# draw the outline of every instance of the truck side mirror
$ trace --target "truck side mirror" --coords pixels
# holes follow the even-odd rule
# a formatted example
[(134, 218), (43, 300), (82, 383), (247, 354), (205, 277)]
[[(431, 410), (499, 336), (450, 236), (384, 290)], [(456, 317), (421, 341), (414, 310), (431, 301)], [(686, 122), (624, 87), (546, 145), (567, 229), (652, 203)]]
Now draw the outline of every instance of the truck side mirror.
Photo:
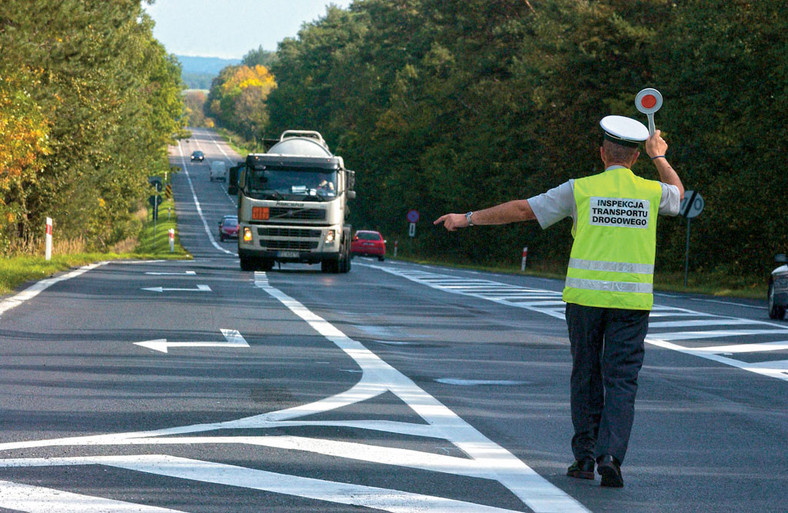
[(356, 197), (356, 192), (352, 190), (348, 190), (350, 191), (347, 191), (347, 195), (348, 199), (355, 199)]

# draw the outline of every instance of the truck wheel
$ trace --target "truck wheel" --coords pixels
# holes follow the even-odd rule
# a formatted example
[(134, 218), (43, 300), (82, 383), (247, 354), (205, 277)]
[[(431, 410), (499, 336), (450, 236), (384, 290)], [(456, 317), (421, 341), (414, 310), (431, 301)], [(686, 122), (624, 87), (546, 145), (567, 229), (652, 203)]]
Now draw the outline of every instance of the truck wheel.
[(259, 270), (264, 271), (269, 271), (273, 268), (274, 264), (274, 261), (270, 259), (262, 259), (258, 261), (258, 266)]
[(254, 271), (255, 269), (255, 262), (254, 260), (250, 258), (240, 257), (240, 266), (242, 271)]
[(351, 268), (351, 256), (349, 250), (349, 246), (346, 245), (341, 257), (338, 262), (339, 272), (342, 273), (348, 273)]

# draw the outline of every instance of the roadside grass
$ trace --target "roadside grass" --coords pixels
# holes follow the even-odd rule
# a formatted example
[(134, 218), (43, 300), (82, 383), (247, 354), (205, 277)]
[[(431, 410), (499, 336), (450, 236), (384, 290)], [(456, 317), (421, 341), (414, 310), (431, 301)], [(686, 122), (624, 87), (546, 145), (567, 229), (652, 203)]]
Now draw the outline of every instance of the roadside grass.
[(233, 151), (240, 155), (243, 160), (248, 153), (263, 152), (262, 148), (257, 148), (254, 143), (243, 140), (243, 138), (232, 132), (224, 128), (219, 128), (215, 130), (220, 136), (230, 147)]
[[(26, 283), (40, 280), (70, 269), (101, 261), (128, 259), (190, 259), (191, 257), (180, 244), (177, 229), (174, 202), (170, 199), (165, 199), (159, 207), (159, 218), (154, 227), (153, 219), (146, 219), (136, 244), (132, 241), (124, 241), (115, 252), (84, 252), (83, 245), (78, 241), (61, 241), (54, 244), (52, 258), (48, 262), (45, 258), (43, 246), (29, 249), (29, 254), (0, 259), (0, 295), (9, 294), (21, 288)], [(169, 229), (175, 229), (174, 251), (170, 252)], [(171, 208), (168, 220), (167, 208)]]
[[(137, 246), (128, 258), (153, 259), (186, 259), (191, 257), (180, 244), (177, 228), (177, 222), (174, 203), (173, 199), (164, 199), (159, 208), (158, 220), (154, 222), (149, 214), (144, 224)], [(169, 234), (170, 229), (174, 230), (174, 247), (172, 253), (170, 249)]]

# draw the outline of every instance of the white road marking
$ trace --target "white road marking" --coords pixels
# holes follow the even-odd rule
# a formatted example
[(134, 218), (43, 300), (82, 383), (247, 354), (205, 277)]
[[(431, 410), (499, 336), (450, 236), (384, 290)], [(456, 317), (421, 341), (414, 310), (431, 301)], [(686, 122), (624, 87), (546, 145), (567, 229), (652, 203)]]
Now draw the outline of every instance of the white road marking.
[(158, 287), (140, 288), (142, 290), (161, 293), (174, 291), (177, 292), (210, 292), (211, 290), (210, 286), (202, 284), (198, 284), (196, 289), (194, 288), (172, 288)]
[(662, 333), (654, 335), (654, 337), (664, 341), (685, 340), (698, 340), (703, 339), (748, 336), (759, 335), (785, 335), (787, 330), (761, 329), (753, 330), (719, 330), (697, 331), (683, 331), (671, 333)]
[[(101, 465), (157, 475), (234, 487), (271, 492), (398, 513), (427, 511), (437, 513), (516, 513), (512, 510), (492, 507), (474, 503), (396, 490), (322, 480), (283, 474), (231, 465), (164, 455), (139, 455), (135, 456), (108, 456), (61, 458), (37, 458), (0, 461), (0, 466), (12, 467)], [(94, 512), (131, 512), (150, 513), (172, 511), (158, 508), (150, 509), (136, 505), (114, 501), (104, 501), (106, 509), (61, 509), (58, 503), (49, 500), (30, 511), (40, 512), (49, 511), (83, 513)], [(41, 506), (58, 504), (57, 508), (46, 510)], [(0, 505), (4, 505), (4, 499), (0, 495)]]
[(237, 254), (226, 249), (216, 242), (212, 231), (209, 227), (204, 215), (190, 176), (181, 144), (179, 140), (178, 149), (182, 164), (182, 168), (188, 181), (198, 215), (202, 221), (204, 229), (212, 245), (217, 249), (227, 254), (238, 256)]
[(183, 272), (146, 272), (145, 275), (164, 276), (192, 276), (196, 275), (196, 271), (185, 271)]
[[(199, 444), (245, 444), (284, 448), (388, 465), (425, 470), (496, 481), (508, 489), (535, 513), (578, 513), (589, 511), (573, 498), (543, 478), (508, 451), (494, 443), (361, 344), (268, 283), (265, 273), (255, 273), (255, 285), (276, 299), (352, 358), (362, 373), (359, 381), (348, 390), (312, 403), (235, 420), (139, 432), (1, 443), (0, 451), (52, 447)], [(60, 458), (0, 459), (0, 467), (46, 467), (56, 465), (105, 465), (153, 474), (267, 491), (400, 513), (435, 512), (514, 512), (491, 506), (397, 490), (377, 488), (281, 474), (211, 462), (192, 460), (163, 455)], [(218, 431), (259, 430), (292, 426), (341, 427), (446, 440), (468, 456), (456, 457), (426, 452), (312, 438), (281, 436), (220, 436)], [(313, 416), (374, 398), (386, 393), (394, 393), (426, 422), (417, 423), (359, 419), (316, 421)], [(214, 436), (187, 436), (210, 431)]]
[(461, 386), (514, 386), (528, 384), (528, 381), (508, 380), (478, 380), (455, 378), (441, 378), (434, 380), (440, 383)]
[(748, 325), (753, 324), (753, 320), (733, 318), (709, 318), (711, 319), (693, 320), (686, 320), (663, 322), (649, 322), (649, 329), (676, 328), (700, 327), (711, 326), (717, 326), (724, 325), (728, 326), (739, 325)]
[(430, 425), (432, 436), (446, 439), (464, 452), (482, 468), (490, 469), (487, 478), (497, 480), (536, 512), (574, 512), (588, 511), (573, 498), (543, 478), (513, 455), (482, 434), (433, 397), (425, 392), (407, 377), (386, 363), (382, 359), (292, 298), (270, 285), (264, 272), (255, 272), (255, 285), (274, 297), (323, 336), (334, 343), (354, 360), (363, 371), (361, 381), (349, 391), (318, 402), (284, 411), (297, 411), (306, 409), (312, 414), (324, 411), (326, 406), (333, 409), (377, 396), (385, 392), (391, 392), (401, 399)]
[[(788, 328), (780, 324), (756, 320), (709, 314), (686, 309), (655, 305), (650, 316), (654, 318), (685, 318), (678, 321), (667, 320), (650, 323), (647, 343), (664, 348), (707, 359), (766, 376), (788, 381), (788, 371), (781, 361), (769, 361), (750, 363), (726, 357), (717, 353), (762, 352), (761, 344), (752, 344), (752, 350), (746, 351), (746, 344), (736, 344), (737, 350), (710, 351), (706, 349), (680, 346), (672, 341), (755, 336), (771, 336), (783, 338), (788, 332)], [(561, 299), (561, 292), (528, 288), (476, 278), (465, 278), (399, 267), (360, 263), (358, 265), (383, 271), (435, 289), (526, 309), (564, 320), (565, 305)], [(756, 329), (723, 329), (731, 326), (752, 326)], [(656, 333), (651, 330), (670, 329), (683, 328), (678, 331)], [(711, 329), (692, 331), (685, 329), (693, 327), (708, 327)], [(779, 345), (769, 350), (780, 350), (785, 349)], [(544, 297), (556, 299), (544, 301)]]
[(731, 345), (693, 348), (697, 351), (723, 354), (726, 353), (747, 353), (773, 351), (788, 350), (788, 341), (777, 341), (775, 342)]
[(179, 347), (188, 347), (192, 348), (205, 347), (232, 348), (249, 348), (250, 346), (241, 334), (236, 330), (222, 329), (221, 331), (227, 341), (209, 342), (168, 342), (167, 339), (159, 339), (134, 343), (134, 344), (164, 353), (168, 353), (168, 348)]

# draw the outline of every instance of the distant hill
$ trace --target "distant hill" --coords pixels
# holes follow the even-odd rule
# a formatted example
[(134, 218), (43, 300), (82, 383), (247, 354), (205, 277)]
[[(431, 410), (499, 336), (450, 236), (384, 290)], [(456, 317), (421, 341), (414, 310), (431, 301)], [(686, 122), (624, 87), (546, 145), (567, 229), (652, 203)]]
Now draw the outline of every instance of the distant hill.
[(201, 57), (185, 56), (175, 55), (182, 66), (182, 79), (189, 89), (209, 89), (213, 78), (224, 68), (231, 65), (235, 65), (240, 63), (241, 59), (225, 59), (214, 57)]

